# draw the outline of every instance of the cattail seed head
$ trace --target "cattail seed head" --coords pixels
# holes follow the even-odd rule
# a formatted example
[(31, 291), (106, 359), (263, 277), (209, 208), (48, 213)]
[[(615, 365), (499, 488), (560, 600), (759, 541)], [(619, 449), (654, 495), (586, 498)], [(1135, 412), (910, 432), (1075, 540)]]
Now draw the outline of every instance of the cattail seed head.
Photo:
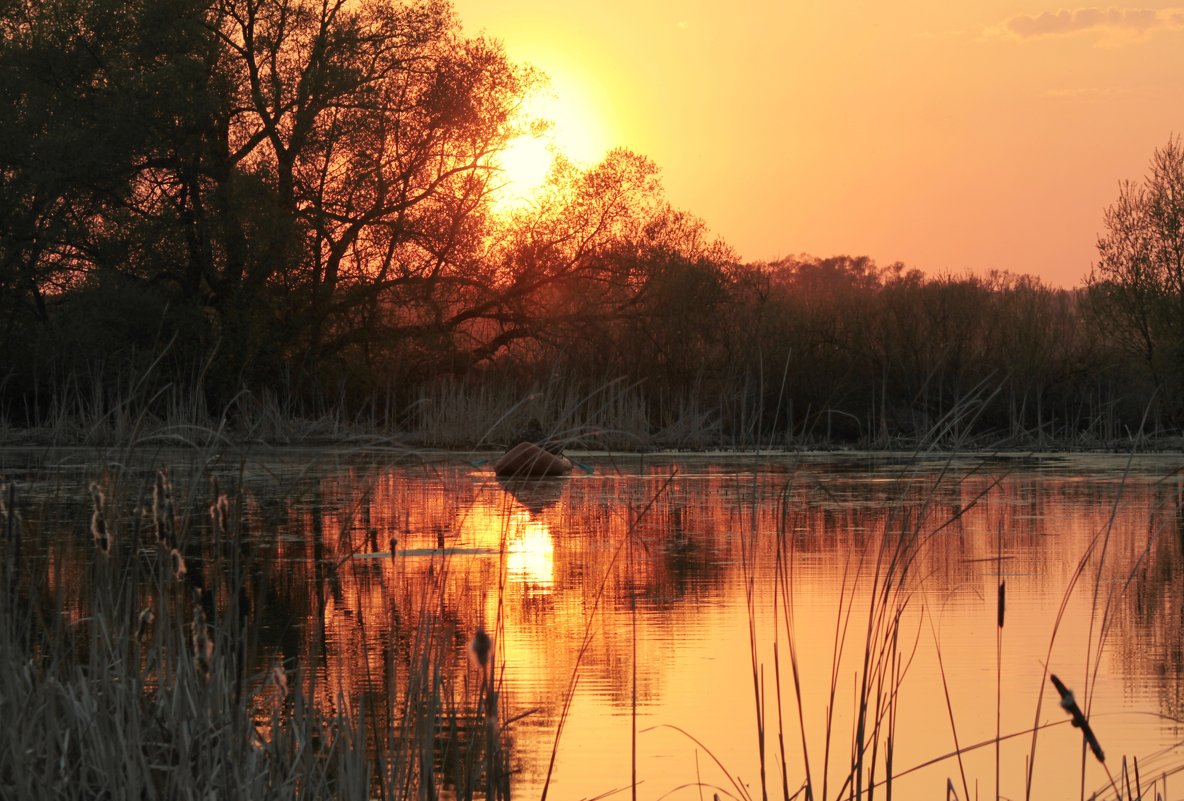
[(479, 665), (483, 668), (487, 665), (492, 645), (491, 637), (479, 625), (470, 644), (470, 649), (473, 656)]
[(1072, 691), (1067, 691), (1060, 697), (1060, 706), (1067, 711), (1072, 711), (1077, 708), (1077, 705)]
[(97, 547), (103, 554), (110, 554), (110, 538), (106, 527), (105, 520), (100, 510), (96, 509), (92, 514), (91, 525), (91, 532)]
[(1005, 581), (1000, 580), (997, 597), (997, 627), (1001, 630), (1004, 626), (1006, 603), (1006, 596)]
[(211, 505), (209, 509), (211, 520), (215, 530), (221, 537), (227, 537), (229, 530), (230, 507), (228, 497), (223, 494), (217, 496), (215, 501)]
[(146, 607), (141, 612), (138, 619), (137, 627), (135, 637), (138, 640), (142, 640), (155, 621), (155, 615), (151, 607)]

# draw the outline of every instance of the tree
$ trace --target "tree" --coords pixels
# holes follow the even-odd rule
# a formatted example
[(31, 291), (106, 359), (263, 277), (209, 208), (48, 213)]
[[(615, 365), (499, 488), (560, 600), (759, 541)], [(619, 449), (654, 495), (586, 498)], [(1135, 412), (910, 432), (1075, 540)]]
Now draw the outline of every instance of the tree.
[(385, 2), (378, 0), (55, 0), (43, 3), (0, 0), (0, 312), (5, 329), (54, 322), (54, 306), (106, 283), (139, 284), (157, 294), (166, 325), (183, 306), (206, 327), (194, 351), (219, 350), (213, 373), (225, 376), (224, 397), (244, 383), (269, 383), (274, 371), (293, 367), (316, 382), (322, 366), (383, 336), (391, 307), (433, 307), (445, 283), (471, 268), (486, 236), (491, 157), (516, 131), (515, 109), (534, 75), (509, 63), (498, 44), (464, 37), (447, 1)]
[(1105, 233), (1098, 238), (1099, 259), (1088, 278), (1089, 308), (1094, 316), (1129, 352), (1142, 360), (1165, 408), (1178, 421), (1184, 409), (1184, 144), (1175, 136), (1153, 154), (1149, 171), (1141, 184), (1122, 182), (1117, 201), (1106, 209), (1104, 219)]

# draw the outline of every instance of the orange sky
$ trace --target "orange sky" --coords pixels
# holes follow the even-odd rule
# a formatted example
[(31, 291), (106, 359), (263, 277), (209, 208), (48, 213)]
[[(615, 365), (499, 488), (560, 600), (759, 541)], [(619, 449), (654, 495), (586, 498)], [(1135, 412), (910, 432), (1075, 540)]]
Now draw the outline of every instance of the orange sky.
[(583, 119), (581, 137), (633, 149), (657, 161), (671, 202), (700, 216), (749, 261), (800, 253), (869, 255), (883, 264), (898, 260), (930, 272), (1007, 270), (1037, 274), (1055, 285), (1076, 286), (1089, 270), (1104, 207), (1116, 197), (1119, 180), (1141, 178), (1153, 150), (1184, 129), (1184, 8), (1152, 3), (1127, 7), (1066, 7), (1055, 3), (916, 0), (907, 3), (710, 0), (556, 3), (552, 0), (454, 0), (465, 31), (500, 38), (513, 58), (550, 73), (563, 102)]

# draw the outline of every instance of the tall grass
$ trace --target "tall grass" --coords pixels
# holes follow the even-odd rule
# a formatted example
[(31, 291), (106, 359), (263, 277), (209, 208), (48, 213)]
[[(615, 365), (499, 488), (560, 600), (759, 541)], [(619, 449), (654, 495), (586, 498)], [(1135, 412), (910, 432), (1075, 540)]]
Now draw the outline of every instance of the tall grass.
[[(946, 761), (956, 763), (958, 775), (947, 778), (946, 798), (978, 798), (978, 785), (968, 779), (963, 757), (985, 747), (994, 749), (994, 795), (1000, 798), (1000, 771), (1023, 776), (1026, 798), (1031, 798), (1037, 764), (1037, 743), (1050, 727), (1061, 727), (1056, 737), (1080, 737), (1082, 761), (1075, 798), (1158, 799), (1168, 776), (1184, 768), (1177, 760), (1148, 783), (1124, 756), (1117, 774), (1099, 744), (1099, 727), (1090, 723), (1091, 704), (1107, 639), (1114, 625), (1121, 597), (1141, 570), (1158, 533), (1150, 530), (1145, 544), (1120, 566), (1112, 564), (1108, 550), (1122, 490), (1116, 496), (1108, 523), (1095, 534), (1072, 573), (1053, 626), (1042, 677), (1036, 688), (1035, 718), (1030, 728), (1009, 732), (1002, 730), (1003, 662), (1006, 612), (1005, 549), (1000, 531), (992, 560), (998, 578), (993, 607), (995, 628), (995, 714), (993, 739), (969, 743), (961, 739), (936, 629), (932, 641), (951, 728), (952, 750), (920, 765), (899, 765), (897, 723), (916, 711), (905, 703), (904, 683), (922, 642), (920, 629), (931, 612), (924, 598), (927, 575), (919, 569), (926, 546), (984, 499), (1005, 476), (987, 480), (983, 488), (951, 510), (938, 502), (946, 482), (961, 482), (966, 476), (954, 477), (946, 464), (919, 507), (890, 504), (879, 529), (865, 534), (875, 546), (849, 555), (841, 578), (833, 621), (828, 685), (820, 687), (805, 682), (805, 660), (819, 660), (819, 642), (804, 641), (795, 621), (800, 598), (795, 592), (798, 555), (795, 543), (802, 498), (793, 479), (783, 486), (775, 535), (772, 598), (761, 596), (756, 579), (760, 553), (754, 532), (743, 532), (741, 564), (749, 618), (750, 678), (755, 697), (754, 744), (759, 772), (759, 797), (809, 800), (893, 798), (897, 781), (921, 768)], [(1086, 662), (1080, 681), (1081, 700), (1054, 674), (1053, 651), (1071, 595), (1087, 580), (1091, 610), (1086, 631), (1074, 633), (1084, 638)], [(1002, 743), (1030, 737), (1030, 748), (1020, 774), (1000, 756)], [(1096, 760), (1106, 772), (1105, 786), (1091, 790), (1086, 784), (1086, 760)], [(853, 677), (850, 730), (840, 728), (837, 713), (845, 703), (844, 686)], [(1065, 717), (1050, 721), (1041, 716), (1046, 692), (1065, 711)], [(824, 712), (821, 722), (807, 720), (807, 707), (821, 697)], [(771, 643), (757, 624), (766, 614), (772, 616)], [(758, 792), (736, 784), (738, 798), (754, 801)], [(821, 484), (812, 489), (825, 496), (827, 488)]]
[(348, 442), (458, 449), (495, 448), (513, 443), (526, 421), (537, 417), (554, 437), (576, 448), (620, 450), (752, 448), (781, 449), (852, 447), (902, 450), (971, 447), (1119, 449), (1134, 443), (1143, 448), (1178, 444), (1178, 431), (1152, 427), (1158, 439), (1124, 428), (1118, 410), (1131, 404), (1113, 385), (1091, 387), (1085, 397), (1050, 410), (1039, 391), (1031, 399), (1006, 372), (984, 368), (945, 387), (926, 380), (912, 398), (894, 397), (886, 366), (869, 384), (871, 396), (833, 375), (830, 394), (816, 396), (795, 378), (805, 369), (824, 366), (796, 361), (793, 352), (751, 365), (729, 365), (729, 375), (685, 385), (663, 384), (660, 378), (626, 371), (597, 378), (570, 364), (557, 364), (533, 377), (494, 368), (462, 378), (438, 377), (408, 386), (387, 385), (359, 398), (342, 389), (309, 396), (287, 385), (252, 387), (214, 405), (207, 404), (205, 365), (167, 382), (163, 378), (170, 345), (141, 370), (95, 365), (87, 375), (68, 377), (0, 401), (0, 442), (64, 445), (118, 446), (130, 443), (205, 446), (233, 441), (275, 444), (328, 444)]
[[(446, 563), (440, 562), (436, 581), (402, 589), (391, 601), (409, 614), (409, 629), (392, 633), (404, 647), (389, 650), (381, 675), (368, 677), (390, 702), (381, 705), (325, 685), (320, 659), (325, 643), (325, 606), (340, 563), (326, 556), (316, 560), (317, 591), (309, 653), (294, 653), (278, 663), (260, 659), (268, 633), (263, 606), (283, 590), (285, 567), (271, 563), (276, 544), (262, 531), (248, 529), (243, 496), (197, 470), (176, 490), (164, 469), (151, 478), (109, 468), (90, 487), (75, 488), (86, 502), (93, 550), (83, 576), (66, 570), (70, 548), (82, 547), (49, 521), (31, 529), (24, 519), (51, 521), (62, 498), (23, 498), (15, 483), (5, 485), (0, 531), (5, 538), (0, 605), (0, 706), (11, 719), (0, 731), (0, 796), (9, 799), (71, 798), (436, 799), (446, 790), (459, 798), (504, 798), (509, 791), (507, 720), (497, 705), (498, 683), (493, 659), (481, 660), (478, 680), (470, 681), (453, 623), (441, 616)], [(40, 503), (36, 515), (22, 516), (23, 504)]]
[[(209, 458), (196, 458), (191, 469), (137, 474), (129, 454), (104, 459), (108, 466), (85, 481), (63, 475), (57, 497), (24, 496), (10, 483), (1, 495), (0, 704), (19, 711), (18, 725), (0, 731), (0, 797), (89, 797), (125, 787), (141, 797), (503, 798), (511, 792), (511, 720), (503, 707), (498, 647), (502, 630), (500, 582), (497, 611), (478, 631), (464, 630), (449, 607), (451, 570), (443, 535), (428, 564), (427, 580), (408, 581), (400, 559), (354, 559), (362, 550), (376, 551), (366, 483), (339, 505), (336, 532), (330, 531), (320, 482), (274, 472), (293, 507), (308, 510), (300, 546), (283, 544), (265, 509), (248, 510), (241, 476), (224, 467), (210, 481)], [(966, 478), (946, 460), (920, 504), (886, 502), (877, 528), (853, 549), (840, 577), (831, 653), (804, 639), (798, 622), (800, 557), (794, 532), (804, 511), (797, 476), (781, 488), (775, 532), (739, 527), (739, 560), (749, 619), (749, 664), (761, 798), (849, 799), (899, 796), (901, 779), (919, 767), (901, 763), (900, 725), (912, 713), (903, 691), (929, 610), (924, 599), (926, 549), (998, 485), (1001, 475), (952, 508), (949, 486)], [(358, 694), (345, 693), (324, 668), (331, 647), (329, 608), (341, 605), (340, 572), (356, 565), (393, 565), (391, 616), (377, 616), (360, 601), (350, 626), (365, 644), (386, 624), (392, 650), (353, 667), (365, 677)], [(551, 753), (552, 766), (571, 709), (582, 660), (597, 633), (611, 574), (625, 564), (631, 634), (631, 790), (647, 777), (637, 772), (638, 588), (631, 582), (647, 540), (635, 537), (637, 525), (669, 488), (669, 477), (606, 550), (607, 573), (595, 577), (575, 667), (562, 699)], [(960, 735), (943, 666), (953, 749), (934, 761), (957, 761), (960, 781), (951, 776), (946, 797), (974, 798), (962, 757), (980, 749), (995, 749), (995, 793), (999, 795), (1000, 743), (1047, 734), (1039, 703), (1031, 728), (1005, 732), (999, 723), (1004, 629), (1003, 540), (992, 554), (998, 575), (994, 738), (970, 743)], [(1090, 639), (1084, 678), (1046, 660), (1068, 685), (1084, 689), (1078, 714), (1089, 723), (1091, 691), (1117, 599), (1102, 568), (1108, 564), (1108, 526), (1077, 566), (1075, 584), (1093, 578), (1097, 626)], [(274, 624), (261, 619), (268, 598), (296, 595), (289, 585), (301, 579), (274, 557), (283, 547), (302, 548), (312, 574), (306, 608), (292, 609), (307, 622), (306, 648), (278, 649), (283, 658), (261, 658)], [(1105, 789), (1115, 799), (1151, 798), (1165, 771), (1149, 784), (1147, 761), (1117, 770)], [(66, 572), (68, 549), (90, 549), (85, 576)], [(822, 686), (807, 684), (807, 660), (830, 660)], [(772, 555), (772, 604), (760, 584), (769, 568), (758, 561)], [(758, 793), (737, 779), (726, 793), (752, 800)], [(822, 500), (839, 502), (824, 481), (810, 488)], [(1054, 737), (1080, 737), (1064, 716)], [(822, 698), (821, 720), (808, 717), (805, 705)], [(57, 510), (61, 492), (72, 497), (69, 513)], [(470, 640), (473, 665), (465, 667), (462, 642)], [(44, 505), (22, 523), (21, 508)], [(771, 644), (760, 624), (771, 614)], [(681, 530), (681, 517), (672, 513), (668, 528)], [(369, 575), (358, 566), (360, 596)], [(351, 542), (349, 531), (362, 529), (367, 538)]]

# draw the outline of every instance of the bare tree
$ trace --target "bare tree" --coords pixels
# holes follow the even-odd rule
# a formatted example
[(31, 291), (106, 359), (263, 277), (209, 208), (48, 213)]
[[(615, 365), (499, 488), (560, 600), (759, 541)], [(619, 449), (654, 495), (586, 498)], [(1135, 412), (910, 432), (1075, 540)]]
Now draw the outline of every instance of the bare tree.
[(1105, 231), (1098, 239), (1099, 259), (1088, 278), (1089, 308), (1094, 317), (1125, 349), (1142, 360), (1171, 415), (1180, 414), (1184, 384), (1184, 146), (1176, 136), (1153, 153), (1149, 170), (1142, 183), (1122, 182), (1117, 201), (1106, 209), (1104, 219)]

